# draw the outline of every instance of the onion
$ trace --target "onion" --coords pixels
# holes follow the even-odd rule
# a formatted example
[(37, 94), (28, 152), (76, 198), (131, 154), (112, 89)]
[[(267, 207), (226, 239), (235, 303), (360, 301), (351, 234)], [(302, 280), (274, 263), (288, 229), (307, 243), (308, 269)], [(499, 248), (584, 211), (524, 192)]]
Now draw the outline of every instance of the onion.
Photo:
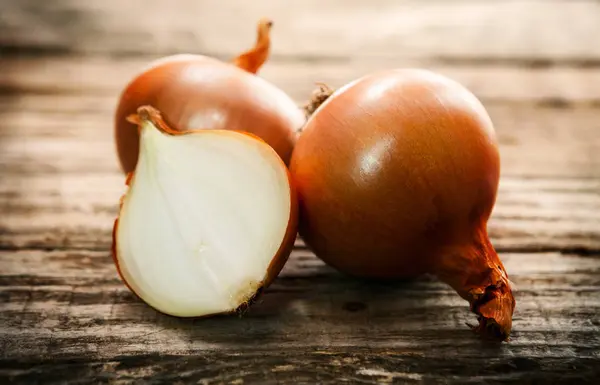
[(458, 83), (428, 71), (407, 69), (375, 73), (357, 80), (334, 92), (315, 112), (306, 124), (293, 153), (290, 170), (299, 195), (300, 209), (299, 232), (309, 247), (325, 262), (345, 273), (361, 277), (407, 278), (431, 272), (452, 286), (470, 305), (479, 318), (478, 331), (504, 339), (509, 336), (515, 303), (506, 272), (488, 237), (486, 225), (495, 203), (499, 179), (500, 160), (493, 124), (486, 111), (476, 97)]
[(164, 313), (181, 317), (204, 316), (235, 311), (246, 306), (276, 277), (290, 254), (296, 237), (297, 211), (296, 196), (286, 167), (274, 150), (260, 139), (241, 132), (218, 130), (189, 131), (184, 134), (172, 130), (162, 121), (159, 112), (149, 107), (141, 107), (137, 115), (129, 119), (140, 126), (140, 155), (136, 170), (128, 179), (128, 190), (122, 199), (119, 215), (113, 229), (113, 257), (120, 275), (130, 289), (149, 305)]
[(115, 116), (115, 138), (120, 164), (125, 173), (132, 171), (137, 161), (139, 149), (139, 138), (134, 126), (126, 121), (126, 117), (134, 113), (140, 106), (151, 105), (161, 111), (166, 122), (175, 130), (182, 131), (193, 129), (223, 129), (245, 131), (260, 137), (275, 149), (284, 162), (288, 162), (295, 142), (296, 132), (305, 122), (305, 114), (282, 90), (254, 74), (265, 61), (269, 53), (270, 41), (269, 33), (272, 23), (264, 19), (259, 22), (257, 43), (253, 49), (240, 55), (231, 64), (201, 55), (182, 54), (166, 57), (152, 63), (132, 80), (122, 92)]

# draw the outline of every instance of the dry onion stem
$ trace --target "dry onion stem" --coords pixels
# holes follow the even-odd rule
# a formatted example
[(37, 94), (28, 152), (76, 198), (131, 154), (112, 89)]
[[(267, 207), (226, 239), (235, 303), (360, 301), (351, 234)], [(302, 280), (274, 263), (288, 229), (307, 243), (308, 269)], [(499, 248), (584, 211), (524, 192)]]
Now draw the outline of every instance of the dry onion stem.
[(263, 18), (259, 21), (257, 29), (257, 39), (254, 47), (248, 51), (241, 54), (233, 60), (233, 64), (251, 73), (257, 73), (269, 56), (270, 50), (270, 33), (273, 23), (270, 19)]

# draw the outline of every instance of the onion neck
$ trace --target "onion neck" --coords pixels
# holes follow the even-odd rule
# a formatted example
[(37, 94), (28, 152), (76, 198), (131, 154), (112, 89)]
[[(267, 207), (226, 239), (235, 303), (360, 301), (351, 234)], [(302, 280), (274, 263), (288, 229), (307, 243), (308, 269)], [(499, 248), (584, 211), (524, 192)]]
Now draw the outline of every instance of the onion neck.
[(507, 273), (491, 243), (485, 229), (485, 225), (481, 227), (469, 243), (456, 247), (441, 254), (435, 264), (435, 271), (432, 272), (441, 280), (448, 284), (463, 298), (470, 302), (471, 311), (478, 316), (479, 325), (474, 327), (475, 331), (486, 337), (503, 340), (507, 340), (512, 327), (512, 319), (515, 303)]
[(258, 71), (266, 61), (269, 55), (270, 47), (270, 30), (272, 26), (272, 22), (267, 19), (263, 19), (258, 23), (257, 39), (253, 48), (239, 55), (233, 60), (233, 64), (242, 69), (250, 73), (256, 74)]

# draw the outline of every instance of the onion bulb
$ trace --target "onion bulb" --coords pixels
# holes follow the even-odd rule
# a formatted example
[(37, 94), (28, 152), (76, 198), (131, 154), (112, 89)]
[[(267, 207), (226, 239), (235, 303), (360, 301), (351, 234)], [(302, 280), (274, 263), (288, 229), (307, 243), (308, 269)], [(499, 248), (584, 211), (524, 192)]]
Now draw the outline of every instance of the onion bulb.
[(505, 269), (487, 235), (487, 222), (495, 203), (500, 173), (500, 159), (493, 124), (485, 109), (474, 95), (455, 81), (425, 70), (401, 69), (380, 72), (363, 77), (334, 92), (314, 113), (306, 124), (293, 153), (290, 170), (299, 195), (300, 217), (299, 232), (307, 244), (322, 260), (341, 271), (355, 276), (387, 278), (410, 278), (429, 272), (452, 286), (462, 297), (470, 302), (472, 311), (478, 315), (479, 323), (475, 330), (503, 339), (509, 336), (515, 303)]
[(273, 149), (261, 140), (245, 133), (226, 130), (202, 130), (183, 133), (172, 130), (163, 121), (158, 111), (150, 107), (143, 107), (129, 120), (140, 126), (140, 156), (135, 172), (128, 177), (128, 189), (121, 201), (120, 212), (113, 229), (113, 257), (120, 275), (130, 289), (149, 305), (166, 314), (183, 317), (196, 317), (235, 311), (246, 306), (276, 277), (290, 254), (296, 236), (297, 210), (296, 196), (285, 165)]
[(160, 111), (166, 123), (175, 130), (182, 131), (193, 129), (223, 129), (249, 132), (261, 138), (274, 148), (287, 165), (296, 139), (296, 132), (306, 122), (304, 113), (287, 94), (269, 82), (255, 75), (269, 55), (271, 21), (264, 19), (259, 22), (257, 41), (253, 49), (240, 55), (230, 63), (201, 55), (183, 54), (166, 57), (153, 62), (132, 80), (122, 92), (115, 115), (115, 141), (121, 169), (126, 173), (134, 170), (138, 158), (139, 146), (138, 133), (126, 117), (134, 113), (140, 106), (151, 105)]

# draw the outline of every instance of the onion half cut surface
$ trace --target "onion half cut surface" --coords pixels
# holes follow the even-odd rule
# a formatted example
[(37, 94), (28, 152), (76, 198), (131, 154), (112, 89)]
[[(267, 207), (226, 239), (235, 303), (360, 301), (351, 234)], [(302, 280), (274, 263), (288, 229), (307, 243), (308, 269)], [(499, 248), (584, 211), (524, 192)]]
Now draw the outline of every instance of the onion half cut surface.
[(180, 317), (201, 316), (231, 312), (249, 303), (280, 271), (292, 248), (296, 233), (296, 200), (287, 169), (275, 151), (264, 142), (244, 133), (221, 130), (204, 130), (185, 133), (168, 132), (157, 111), (143, 107), (138, 114), (140, 134), (140, 154), (135, 173), (129, 179), (129, 188), (122, 201), (119, 217), (115, 223), (113, 251), (119, 273), (130, 289), (149, 305), (162, 312)]

